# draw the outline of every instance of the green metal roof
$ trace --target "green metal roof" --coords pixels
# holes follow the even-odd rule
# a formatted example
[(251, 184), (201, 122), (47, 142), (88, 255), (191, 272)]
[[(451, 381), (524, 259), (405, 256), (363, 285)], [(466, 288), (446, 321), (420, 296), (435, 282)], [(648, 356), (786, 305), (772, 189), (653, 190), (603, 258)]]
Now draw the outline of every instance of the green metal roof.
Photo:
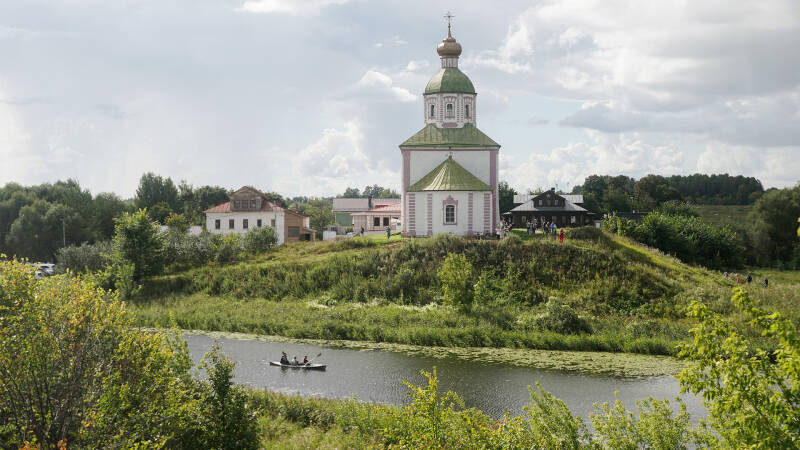
[(411, 192), (428, 191), (489, 191), (492, 189), (488, 185), (469, 172), (462, 166), (453, 160), (451, 155), (446, 160), (429, 173), (408, 188), (407, 191)]
[(400, 147), (491, 147), (499, 148), (501, 146), (474, 126), (468, 123), (461, 128), (439, 128), (434, 124), (428, 124), (421, 130), (401, 144)]
[(474, 86), (468, 77), (456, 67), (450, 67), (442, 69), (430, 79), (423, 94), (446, 93), (461, 93), (476, 94)]

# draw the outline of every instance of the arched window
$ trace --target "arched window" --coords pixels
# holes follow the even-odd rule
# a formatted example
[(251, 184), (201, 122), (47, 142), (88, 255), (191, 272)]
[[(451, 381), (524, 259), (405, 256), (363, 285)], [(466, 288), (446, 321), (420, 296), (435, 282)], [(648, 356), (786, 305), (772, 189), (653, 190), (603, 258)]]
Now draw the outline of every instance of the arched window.
[(435, 107), (432, 103), (430, 106), (430, 118), (434, 118)]
[(455, 205), (449, 204), (445, 206), (445, 214), (444, 223), (447, 224), (452, 224), (456, 223), (455, 213), (456, 209)]
[(468, 104), (466, 105), (465, 106), (465, 116), (466, 118), (470, 118), (470, 105)]
[(453, 109), (453, 105), (452, 103), (448, 103), (446, 106), (446, 117), (454, 117)]

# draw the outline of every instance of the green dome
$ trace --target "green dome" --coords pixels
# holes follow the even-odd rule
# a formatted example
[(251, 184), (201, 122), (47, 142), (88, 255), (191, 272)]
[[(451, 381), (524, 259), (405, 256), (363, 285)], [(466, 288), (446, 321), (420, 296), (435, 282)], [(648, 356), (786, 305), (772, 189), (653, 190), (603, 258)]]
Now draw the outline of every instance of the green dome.
[(474, 86), (467, 76), (456, 67), (450, 67), (442, 69), (430, 79), (423, 94), (448, 93), (462, 93), (475, 94)]

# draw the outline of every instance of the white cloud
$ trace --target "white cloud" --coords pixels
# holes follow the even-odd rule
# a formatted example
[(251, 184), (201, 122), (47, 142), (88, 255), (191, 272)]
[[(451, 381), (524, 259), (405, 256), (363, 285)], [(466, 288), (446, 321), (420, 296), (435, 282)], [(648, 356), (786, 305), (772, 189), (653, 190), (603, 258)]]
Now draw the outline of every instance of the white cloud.
[(378, 48), (385, 47), (404, 45), (408, 44), (408, 41), (402, 39), (397, 35), (388, 38), (374, 44), (373, 45)]
[(427, 69), (430, 65), (429, 60), (411, 60), (406, 66), (405, 70), (409, 72), (414, 72), (423, 69)]
[(555, 148), (544, 154), (531, 154), (526, 161), (517, 162), (512, 158), (508, 158), (506, 163), (501, 164), (501, 178), (508, 180), (511, 185), (523, 189), (537, 187), (548, 188), (557, 185), (561, 188), (582, 183), (589, 174), (623, 174), (637, 178), (650, 173), (669, 175), (680, 172), (684, 161), (684, 153), (671, 145), (651, 145), (638, 133), (607, 134), (596, 132), (589, 132), (592, 143), (571, 142), (564, 146)]
[(393, 82), (392, 77), (384, 73), (374, 70), (368, 70), (356, 84), (356, 88), (365, 88), (372, 92), (377, 92), (381, 94), (387, 94), (394, 99), (403, 102), (412, 102), (418, 100), (417, 96), (413, 94), (408, 90), (404, 88), (393, 86)]
[(308, 15), (319, 14), (322, 8), (331, 5), (341, 5), (346, 3), (350, 0), (246, 0), (236, 11), (267, 14), (274, 13), (280, 13), (292, 15)]
[(748, 176), (753, 176), (761, 180), (765, 188), (776, 186), (781, 187), (794, 185), (800, 181), (800, 174), (797, 162), (800, 152), (795, 148), (776, 148), (764, 149), (747, 146), (737, 146), (712, 141), (698, 157), (696, 169), (702, 173), (727, 173), (733, 175), (744, 174)]
[(300, 192), (326, 196), (343, 191), (347, 186), (364, 185), (376, 180), (385, 180), (380, 183), (396, 188), (399, 172), (379, 167), (365, 152), (365, 140), (361, 122), (352, 120), (344, 124), (343, 129), (331, 128), (324, 129), (321, 137), (294, 156), (291, 175), (278, 178), (272, 187), (282, 192)]

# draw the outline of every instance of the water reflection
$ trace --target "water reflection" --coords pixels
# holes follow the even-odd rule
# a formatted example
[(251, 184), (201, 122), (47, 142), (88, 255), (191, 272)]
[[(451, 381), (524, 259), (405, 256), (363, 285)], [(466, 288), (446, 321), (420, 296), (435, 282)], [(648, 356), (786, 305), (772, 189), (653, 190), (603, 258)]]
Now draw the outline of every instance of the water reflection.
[[(536, 382), (565, 402), (575, 414), (587, 418), (595, 402), (613, 402), (615, 390), (619, 392), (619, 397), (627, 407), (633, 408), (636, 400), (648, 397), (673, 399), (680, 395), (678, 382), (670, 376), (644, 379), (624, 379), (482, 363), (451, 358), (440, 359), (390, 352), (324, 348), (311, 345), (268, 342), (256, 340), (222, 338), (217, 339), (226, 355), (237, 362), (235, 382), (285, 393), (333, 398), (356, 397), (365, 401), (388, 404), (408, 403), (408, 390), (400, 381), (405, 380), (419, 385), (426, 380), (419, 373), (421, 369), (430, 370), (434, 365), (438, 368), (441, 391), (454, 390), (462, 397), (468, 407), (475, 407), (496, 418), (508, 412), (518, 416), (529, 401), (528, 386), (535, 386)], [(295, 355), (301, 360), (305, 354), (311, 358), (321, 351), (322, 355), (315, 362), (328, 364), (326, 372), (281, 369), (269, 366), (268, 361), (280, 359), (280, 351), (286, 351), (290, 358)], [(213, 346), (213, 338), (201, 335), (185, 335), (189, 349), (196, 362)], [(694, 421), (706, 414), (699, 398), (688, 395), (681, 395)]]

